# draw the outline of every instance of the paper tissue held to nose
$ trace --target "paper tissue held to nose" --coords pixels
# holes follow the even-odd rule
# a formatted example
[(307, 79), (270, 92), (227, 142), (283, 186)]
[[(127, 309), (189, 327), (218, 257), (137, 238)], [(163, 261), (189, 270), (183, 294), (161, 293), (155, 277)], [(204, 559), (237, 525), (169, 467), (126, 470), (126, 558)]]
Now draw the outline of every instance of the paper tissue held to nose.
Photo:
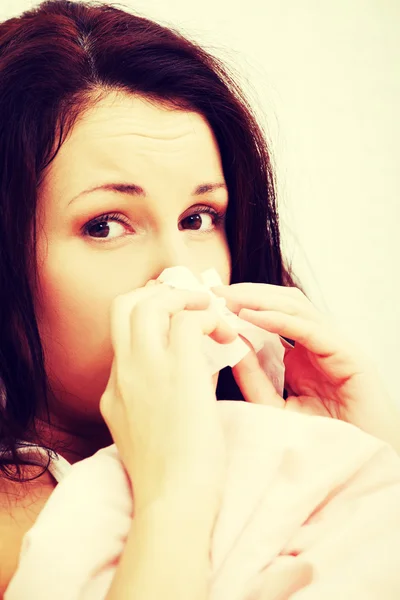
[[(208, 269), (201, 274), (201, 283), (188, 268), (180, 266), (167, 268), (158, 276), (158, 281), (176, 288), (208, 292), (211, 297), (211, 303), (226, 321), (253, 346), (261, 366), (279, 394), (283, 396), (285, 366), (283, 361), (285, 349), (278, 334), (271, 333), (240, 318), (226, 307), (226, 302), (224, 298), (216, 296), (209, 288), (216, 286), (223, 285), (218, 273), (215, 269)], [(208, 336), (204, 336), (204, 350), (209, 363), (212, 375), (227, 366), (234, 367), (250, 350), (244, 341), (239, 337), (233, 342), (226, 344), (220, 344)]]

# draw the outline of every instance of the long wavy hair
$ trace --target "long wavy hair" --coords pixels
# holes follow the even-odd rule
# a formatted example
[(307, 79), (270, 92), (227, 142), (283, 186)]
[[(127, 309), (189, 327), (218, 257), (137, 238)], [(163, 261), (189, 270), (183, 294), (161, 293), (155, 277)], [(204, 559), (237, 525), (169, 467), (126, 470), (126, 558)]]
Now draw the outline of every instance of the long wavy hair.
[[(22, 481), (20, 468), (26, 461), (18, 451), (18, 440), (24, 439), (28, 430), (33, 431), (36, 408), (41, 401), (48, 407), (48, 383), (33, 301), (37, 283), (36, 260), (36, 216), (37, 192), (45, 169), (52, 161), (77, 119), (112, 90), (141, 94), (150, 100), (166, 102), (178, 110), (194, 111), (204, 116), (216, 136), (229, 195), (226, 230), (232, 261), (231, 283), (248, 281), (300, 287), (282, 256), (274, 174), (266, 138), (246, 98), (226, 66), (200, 46), (175, 30), (131, 12), (97, 2), (74, 2), (66, 0), (50, 0), (0, 24), (0, 414), (0, 472), (12, 479)], [(221, 371), (217, 389), (217, 398), (244, 399), (228, 368)], [(34, 438), (40, 443), (40, 435), (37, 431)], [(50, 461), (52, 449), (47, 447)]]

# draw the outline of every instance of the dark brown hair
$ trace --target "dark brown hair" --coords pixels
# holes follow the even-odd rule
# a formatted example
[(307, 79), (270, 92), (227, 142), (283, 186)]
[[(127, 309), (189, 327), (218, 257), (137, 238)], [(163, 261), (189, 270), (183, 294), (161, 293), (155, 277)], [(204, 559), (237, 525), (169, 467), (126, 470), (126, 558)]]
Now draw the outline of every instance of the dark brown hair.
[[(273, 169), (265, 137), (244, 94), (221, 61), (178, 32), (130, 11), (95, 2), (73, 2), (65, 0), (51, 0), (0, 24), (0, 374), (0, 402), (0, 446), (9, 452), (20, 476), (19, 465), (24, 463), (18, 453), (16, 443), (33, 426), (36, 407), (40, 400), (47, 405), (48, 384), (44, 364), (44, 357), (35, 316), (33, 299), (36, 284), (36, 214), (37, 192), (45, 169), (51, 162), (77, 119), (110, 91), (116, 90), (143, 95), (150, 100), (166, 102), (177, 109), (194, 111), (203, 115), (212, 129), (218, 144), (229, 195), (226, 229), (232, 260), (232, 283), (248, 281), (300, 287), (282, 258)], [(243, 399), (229, 368), (220, 372), (216, 397)], [(7, 476), (12, 477), (4, 457), (0, 468)]]

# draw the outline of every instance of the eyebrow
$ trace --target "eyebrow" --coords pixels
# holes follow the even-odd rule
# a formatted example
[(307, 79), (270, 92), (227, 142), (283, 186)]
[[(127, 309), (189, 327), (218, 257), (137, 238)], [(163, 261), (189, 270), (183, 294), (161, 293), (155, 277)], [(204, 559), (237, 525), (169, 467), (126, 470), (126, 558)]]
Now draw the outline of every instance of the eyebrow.
[[(84, 190), (70, 200), (69, 204), (71, 204), (78, 198), (89, 194), (99, 190), (111, 191), (124, 194), (131, 196), (147, 198), (148, 196), (147, 192), (141, 187), (135, 184), (117, 183), (107, 183)], [(197, 186), (193, 191), (191, 195), (194, 196), (201, 196), (221, 188), (227, 189), (226, 183), (204, 183)]]

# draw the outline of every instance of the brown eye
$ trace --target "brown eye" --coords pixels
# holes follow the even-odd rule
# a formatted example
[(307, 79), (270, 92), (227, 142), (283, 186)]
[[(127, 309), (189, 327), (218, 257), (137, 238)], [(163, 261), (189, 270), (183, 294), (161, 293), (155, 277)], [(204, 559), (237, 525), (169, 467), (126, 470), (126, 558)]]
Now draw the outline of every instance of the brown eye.
[[(219, 213), (210, 207), (201, 207), (189, 216), (184, 218), (181, 223), (187, 226), (183, 228), (187, 228), (194, 231), (199, 231), (202, 233), (210, 233), (215, 230), (220, 222), (224, 219), (224, 213)], [(204, 227), (205, 216), (211, 218), (211, 223), (209, 227)]]
[(109, 233), (110, 229), (109, 225), (107, 225), (107, 221), (103, 221), (92, 225), (88, 228), (88, 232), (90, 236), (90, 237), (94, 237), (107, 238)]
[(202, 228), (204, 218), (202, 215), (198, 214), (194, 214), (187, 217), (181, 222), (185, 223), (185, 221), (188, 225), (188, 228), (195, 230), (198, 230)]
[[(118, 234), (118, 229), (124, 225), (128, 225), (128, 222), (122, 216), (117, 213), (112, 214), (107, 214), (101, 215), (90, 221), (83, 227), (83, 234), (92, 239), (98, 239), (113, 240), (120, 236)], [(112, 234), (116, 231), (116, 235), (109, 235)]]

